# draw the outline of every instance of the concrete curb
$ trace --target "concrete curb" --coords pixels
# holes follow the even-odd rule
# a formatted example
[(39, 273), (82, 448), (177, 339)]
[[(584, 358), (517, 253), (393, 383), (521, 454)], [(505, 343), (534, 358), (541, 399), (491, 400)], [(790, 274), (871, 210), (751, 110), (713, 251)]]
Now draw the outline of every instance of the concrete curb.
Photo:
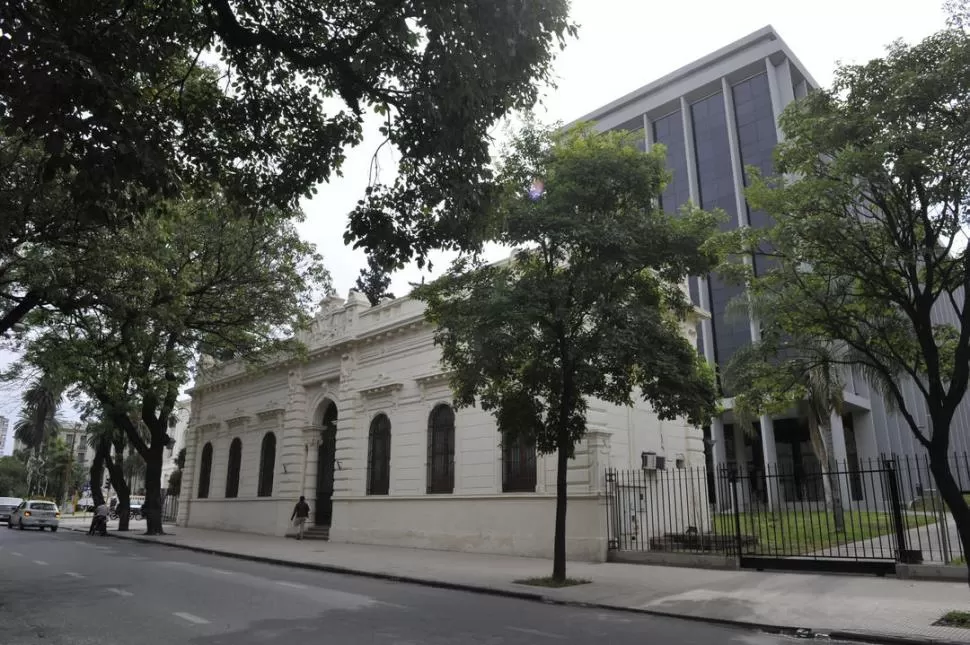
[[(537, 592), (518, 591), (473, 584), (457, 583), (348, 568), (335, 565), (301, 562), (263, 556), (244, 554), (204, 547), (160, 541), (153, 538), (136, 534), (121, 534), (114, 531), (107, 533), (110, 537), (170, 547), (195, 552), (267, 564), (425, 586), (429, 587), (511, 598), (554, 605), (631, 613), (684, 620), (756, 631), (764, 633), (809, 639), (827, 638), (833, 640), (889, 645), (968, 645), (962, 642), (940, 639), (814, 628), (786, 626), (704, 616), (694, 616), (654, 609), (619, 606), (602, 603), (592, 603), (563, 599)], [(85, 528), (64, 526), (68, 531), (87, 533)]]

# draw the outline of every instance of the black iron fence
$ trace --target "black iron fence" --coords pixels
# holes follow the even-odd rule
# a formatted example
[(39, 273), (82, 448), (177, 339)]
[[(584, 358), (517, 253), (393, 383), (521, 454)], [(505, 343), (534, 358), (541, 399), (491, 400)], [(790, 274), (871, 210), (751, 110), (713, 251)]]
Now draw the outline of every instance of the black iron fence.
[(179, 501), (179, 497), (172, 495), (168, 495), (163, 499), (162, 510), (162, 523), (173, 523), (177, 520)]
[[(856, 458), (825, 471), (783, 465), (744, 469), (723, 467), (711, 472), (702, 467), (606, 472), (609, 547), (614, 550), (703, 553), (738, 556), (743, 566), (853, 570), (880, 572), (898, 562), (915, 563), (962, 564), (966, 559), (952, 516), (941, 499), (925, 455), (860, 460)], [(955, 479), (970, 500), (970, 455), (952, 455), (949, 467)]]

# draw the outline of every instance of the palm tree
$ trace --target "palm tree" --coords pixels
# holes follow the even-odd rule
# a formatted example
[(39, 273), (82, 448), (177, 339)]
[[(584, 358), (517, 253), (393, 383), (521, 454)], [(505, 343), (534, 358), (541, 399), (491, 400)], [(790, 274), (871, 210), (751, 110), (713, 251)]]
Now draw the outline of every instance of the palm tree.
[(57, 434), (63, 424), (58, 416), (61, 400), (64, 390), (63, 386), (50, 376), (42, 375), (31, 383), (23, 393), (20, 415), (14, 426), (14, 436), (34, 452), (42, 450), (48, 438)]

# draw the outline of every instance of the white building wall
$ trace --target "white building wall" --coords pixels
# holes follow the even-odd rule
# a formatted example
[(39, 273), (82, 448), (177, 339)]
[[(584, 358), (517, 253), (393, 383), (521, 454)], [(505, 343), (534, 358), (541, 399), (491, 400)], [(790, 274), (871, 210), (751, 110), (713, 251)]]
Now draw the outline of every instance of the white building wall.
[[(191, 417), (184, 437), (188, 448), (178, 522), (192, 526), (284, 535), (290, 527), (289, 518), (298, 495), (305, 495), (315, 515), (317, 459), (323, 413), (330, 401), (338, 407), (331, 540), (539, 556), (551, 556), (554, 530), (556, 456), (538, 456), (536, 491), (531, 493), (502, 493), (501, 441), (492, 417), (476, 407), (455, 411), (455, 491), (450, 495), (427, 495), (428, 416), (437, 404), (451, 404), (453, 398), (420, 303), (403, 297), (372, 308), (353, 291), (348, 302), (335, 298), (325, 301), (310, 331), (303, 338), (310, 351), (305, 362), (285, 359), (254, 373), (238, 365), (209, 366), (192, 392)], [(660, 422), (644, 402), (626, 409), (591, 400), (589, 407), (589, 435), (578, 447), (569, 468), (568, 556), (601, 561), (606, 557), (606, 514), (603, 493), (606, 467), (639, 468), (641, 451), (667, 452), (671, 465), (679, 454), (691, 465), (704, 463), (700, 432), (680, 422)], [(387, 414), (392, 423), (389, 496), (366, 495), (368, 435), (371, 421), (380, 413)], [(270, 429), (278, 434), (273, 496), (256, 497), (262, 436)], [(243, 442), (239, 497), (224, 499), (230, 442), (238, 436)], [(198, 499), (201, 452), (210, 441), (214, 448), (208, 499)]]

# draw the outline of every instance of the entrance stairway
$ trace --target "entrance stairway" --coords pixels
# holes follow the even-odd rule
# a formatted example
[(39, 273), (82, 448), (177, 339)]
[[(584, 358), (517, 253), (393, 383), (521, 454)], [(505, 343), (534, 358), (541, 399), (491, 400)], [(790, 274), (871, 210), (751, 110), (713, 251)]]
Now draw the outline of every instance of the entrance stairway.
[(311, 540), (317, 540), (328, 541), (329, 539), (330, 526), (324, 525), (311, 525), (304, 531), (304, 539)]

